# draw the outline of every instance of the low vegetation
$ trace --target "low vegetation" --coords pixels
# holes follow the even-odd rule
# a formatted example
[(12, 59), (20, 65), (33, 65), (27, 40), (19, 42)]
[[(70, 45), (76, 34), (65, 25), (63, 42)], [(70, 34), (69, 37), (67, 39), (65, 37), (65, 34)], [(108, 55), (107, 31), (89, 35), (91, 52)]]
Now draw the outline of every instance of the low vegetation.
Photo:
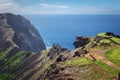
[(120, 48), (117, 48), (113, 49), (105, 53), (106, 58), (107, 58), (112, 62), (120, 66)]
[(74, 66), (78, 66), (87, 64), (91, 64), (92, 62), (92, 61), (86, 58), (82, 57), (83, 58), (79, 58), (71, 60), (67, 60), (65, 63), (68, 65)]
[(107, 75), (108, 73), (110, 77), (114, 77), (118, 75), (119, 71), (115, 69), (114, 68), (109, 66), (102, 61), (97, 61), (94, 63), (100, 66), (100, 67), (104, 69), (107, 73)]
[(7, 73), (3, 73), (5, 74), (0, 74), (0, 80), (13, 80), (14, 79), (14, 75)]
[(22, 58), (23, 60), (24, 55), (31, 54), (26, 51), (21, 51), (17, 53), (13, 56), (7, 59), (5, 65), (10, 67), (14, 67), (15, 66), (20, 62), (21, 62)]
[(102, 39), (100, 42), (100, 43), (109, 44), (111, 41), (107, 39)]
[(114, 37), (112, 37), (111, 40), (113, 40), (115, 43), (120, 44), (120, 38)]
[(112, 37), (105, 34), (107, 33), (105, 33), (101, 33), (97, 34), (97, 36), (105, 37), (109, 37), (107, 38)]
[(0, 53), (0, 60), (6, 59), (5, 58), (7, 55), (12, 49), (13, 48), (7, 48), (7, 49), (1, 52)]

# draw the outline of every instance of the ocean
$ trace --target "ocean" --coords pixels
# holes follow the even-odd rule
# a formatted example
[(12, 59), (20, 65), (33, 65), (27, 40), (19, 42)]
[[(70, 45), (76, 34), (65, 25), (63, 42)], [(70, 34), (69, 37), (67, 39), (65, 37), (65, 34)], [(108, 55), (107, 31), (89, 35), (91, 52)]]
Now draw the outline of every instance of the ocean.
[(30, 20), (32, 24), (36, 27), (43, 39), (45, 43), (47, 48), (49, 48), (54, 44), (60, 44), (61, 46), (72, 50), (73, 48), (74, 50), (73, 42), (74, 42), (77, 35), (86, 36), (91, 37), (89, 36), (94, 36), (99, 33), (104, 32), (112, 32), (116, 34), (120, 35), (120, 16), (119, 14), (99, 15), (101, 14), (97, 15), (35, 15), (31, 14), (33, 15), (24, 15), (26, 18)]

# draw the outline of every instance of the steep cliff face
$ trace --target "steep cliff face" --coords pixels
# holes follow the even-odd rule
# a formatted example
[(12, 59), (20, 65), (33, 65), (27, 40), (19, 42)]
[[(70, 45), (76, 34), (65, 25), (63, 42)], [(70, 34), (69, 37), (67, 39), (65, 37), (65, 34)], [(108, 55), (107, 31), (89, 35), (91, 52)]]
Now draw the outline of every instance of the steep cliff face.
[(45, 45), (41, 37), (38, 32), (30, 22), (30, 21), (24, 18), (23, 16), (11, 14), (12, 13), (6, 13), (4, 14), (0, 14), (0, 34), (1, 38), (0, 39), (0, 43), (2, 43), (1, 47), (6, 46), (5, 44), (8, 44), (9, 42), (8, 48), (11, 44), (12, 48), (13, 46), (16, 47), (20, 48), (20, 49), (34, 52), (38, 52), (42, 50), (46, 49)]
[[(41, 37), (38, 32), (30, 22), (30, 21), (24, 18), (23, 16), (11, 14), (12, 13), (3, 13), (5, 14), (0, 14), (0, 80), (13, 80), (15, 76), (15, 73), (13, 73), (13, 70), (15, 70), (16, 66), (21, 63), (21, 62), (25, 60), (33, 55), (36, 55), (33, 53), (39, 52), (46, 49), (45, 45)], [(33, 56), (32, 60), (33, 62), (33, 58), (34, 58)]]

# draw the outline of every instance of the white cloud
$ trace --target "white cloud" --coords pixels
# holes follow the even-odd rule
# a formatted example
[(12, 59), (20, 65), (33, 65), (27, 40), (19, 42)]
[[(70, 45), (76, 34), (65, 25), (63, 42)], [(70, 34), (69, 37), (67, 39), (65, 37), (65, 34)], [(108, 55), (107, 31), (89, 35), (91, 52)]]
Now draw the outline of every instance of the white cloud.
[(40, 4), (39, 7), (43, 8), (56, 9), (62, 9), (71, 8), (69, 6), (63, 5), (57, 5), (45, 4)]
[(8, 13), (6, 12), (11, 13), (19, 13), (23, 10), (21, 10), (21, 6), (20, 6), (16, 4), (11, 0), (0, 0), (0, 12), (3, 13)]
[(94, 6), (88, 6), (78, 7), (74, 7), (66, 5), (58, 5), (44, 4), (40, 4), (36, 7), (32, 7), (31, 10), (28, 9), (30, 13), (33, 9), (33, 15), (34, 13), (34, 12), (40, 14), (106, 14), (117, 13), (117, 10), (115, 11), (111, 9), (106, 8), (102, 8)]
[(35, 6), (26, 6), (28, 7), (20, 5), (11, 0), (0, 0), (0, 12), (3, 13), (9, 12), (11, 13), (26, 14), (101, 14), (120, 13), (120, 11), (118, 10), (110, 9), (106, 8), (102, 8), (94, 6), (88, 6), (78, 7), (74, 7), (67, 5), (58, 5), (48, 4), (42, 3)]

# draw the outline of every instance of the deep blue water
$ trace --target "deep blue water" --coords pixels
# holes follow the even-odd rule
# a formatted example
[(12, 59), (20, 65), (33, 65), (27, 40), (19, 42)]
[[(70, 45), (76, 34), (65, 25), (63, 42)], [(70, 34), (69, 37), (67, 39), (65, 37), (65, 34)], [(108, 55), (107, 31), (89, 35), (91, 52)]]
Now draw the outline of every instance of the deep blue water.
[(77, 35), (88, 36), (94, 36), (99, 33), (102, 32), (114, 32), (114, 33), (119, 35), (120, 33), (120, 15), (24, 15), (26, 18), (30, 20), (33, 25), (37, 28), (43, 38), (44, 41), (47, 47), (49, 47), (53, 45), (51, 44), (56, 44), (56, 43), (60, 44), (64, 47), (71, 49), (73, 49), (74, 48), (73, 43)]

